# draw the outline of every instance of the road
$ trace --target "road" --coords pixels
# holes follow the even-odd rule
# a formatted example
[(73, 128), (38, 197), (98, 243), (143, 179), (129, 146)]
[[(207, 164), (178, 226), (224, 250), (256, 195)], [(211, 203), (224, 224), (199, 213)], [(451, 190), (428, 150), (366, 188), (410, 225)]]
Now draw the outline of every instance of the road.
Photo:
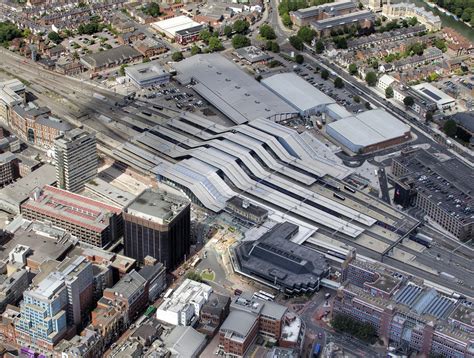
[(386, 202), (386, 203), (390, 205), (391, 203), (388, 187), (388, 185), (386, 173), (384, 168), (383, 167), (379, 169), (377, 173), (378, 175), (380, 187), (382, 195), (382, 200)]

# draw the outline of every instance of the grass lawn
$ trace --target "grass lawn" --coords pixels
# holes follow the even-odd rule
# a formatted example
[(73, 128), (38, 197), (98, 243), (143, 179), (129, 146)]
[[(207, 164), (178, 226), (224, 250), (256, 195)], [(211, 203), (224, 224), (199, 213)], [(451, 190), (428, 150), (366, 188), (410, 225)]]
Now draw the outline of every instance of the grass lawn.
[(201, 277), (203, 280), (210, 281), (214, 281), (215, 277), (215, 273), (213, 271), (203, 270), (201, 273)]

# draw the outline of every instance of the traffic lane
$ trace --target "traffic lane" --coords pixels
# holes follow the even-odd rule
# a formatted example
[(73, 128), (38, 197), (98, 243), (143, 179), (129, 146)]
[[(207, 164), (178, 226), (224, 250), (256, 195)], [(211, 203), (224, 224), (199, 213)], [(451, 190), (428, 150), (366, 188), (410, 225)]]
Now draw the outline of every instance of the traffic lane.
[(382, 195), (382, 200), (386, 202), (386, 203), (390, 205), (391, 203), (388, 187), (387, 178), (386, 173), (384, 168), (380, 168), (378, 171), (379, 183)]

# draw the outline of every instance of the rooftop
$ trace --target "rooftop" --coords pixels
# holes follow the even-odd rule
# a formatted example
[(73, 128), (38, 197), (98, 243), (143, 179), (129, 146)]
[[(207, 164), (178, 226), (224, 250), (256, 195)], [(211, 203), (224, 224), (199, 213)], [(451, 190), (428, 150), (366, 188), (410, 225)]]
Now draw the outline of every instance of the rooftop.
[(126, 67), (125, 70), (126, 75), (132, 78), (138, 82), (149, 81), (155, 78), (163, 76), (168, 74), (161, 66), (158, 60), (154, 60), (149, 62), (148, 62)]
[(415, 90), (434, 101), (438, 104), (440, 105), (444, 105), (455, 101), (455, 99), (432, 85), (428, 83), (421, 83), (419, 84), (411, 87)]
[(348, 9), (355, 9), (356, 5), (352, 0), (341, 0), (343, 1), (338, 1), (319, 5), (306, 8), (300, 9), (294, 12), (294, 15), (300, 18), (307, 18), (314, 17), (323, 12), (334, 13), (332, 12)]
[(293, 72), (277, 74), (261, 80), (261, 83), (283, 99), (297, 110), (301, 112), (320, 106), (335, 103), (335, 100), (325, 94), (313, 86), (305, 80)]
[(167, 335), (161, 337), (163, 341), (167, 347), (169, 349), (178, 357), (197, 357), (204, 347), (206, 343), (206, 337), (203, 333), (197, 332), (194, 328), (187, 326), (177, 326)]
[(238, 196), (234, 196), (227, 201), (227, 205), (232, 205), (236, 207), (244, 208), (247, 212), (249, 212), (253, 215), (260, 217), (266, 215), (269, 211), (265, 209), (264, 208), (251, 203)]
[(331, 129), (352, 143), (361, 147), (369, 146), (403, 136), (410, 131), (410, 127), (399, 120), (387, 112), (381, 109), (375, 109), (361, 113), (356, 116), (347, 117), (328, 124), (327, 127)]
[(273, 57), (267, 53), (263, 51), (259, 48), (255, 46), (248, 46), (246, 47), (240, 48), (235, 50), (235, 54), (236, 53), (238, 57), (243, 58), (249, 62), (252, 63), (263, 61), (267, 61)]
[(101, 232), (109, 226), (109, 216), (115, 214), (121, 214), (121, 209), (115, 206), (108, 205), (98, 201), (54, 187), (47, 185), (42, 188), (37, 188), (31, 193), (30, 200), (22, 204), (22, 208), (37, 211), (51, 217), (56, 217), (96, 232)]
[(400, 285), (401, 281), (400, 279), (394, 276), (383, 273), (381, 273), (375, 281), (371, 283), (366, 283), (368, 286), (376, 288), (384, 292), (389, 294), (396, 288)]
[(85, 190), (82, 194), (96, 200), (103, 201), (112, 205), (121, 207), (122, 208), (126, 206), (134, 200), (136, 196), (129, 192), (120, 189), (104, 180), (100, 178), (96, 178), (85, 184)]
[(257, 316), (247, 312), (239, 311), (230, 311), (228, 316), (221, 326), (220, 331), (226, 332), (226, 338), (232, 338), (233, 334), (237, 334), (237, 339), (247, 337), (250, 332), (252, 328), (256, 323), (257, 319)]
[(174, 65), (178, 73), (177, 80), (183, 84), (197, 82), (193, 87), (196, 91), (236, 124), (244, 123), (257, 118), (271, 118), (280, 114), (297, 114), (294, 109), (232, 62), (219, 54), (199, 54), (186, 59)]
[(114, 293), (115, 295), (128, 300), (129, 299), (145, 286), (146, 282), (145, 278), (142, 277), (139, 273), (133, 270), (121, 278), (119, 282), (118, 282), (111, 288), (106, 289), (106, 290)]
[(456, 158), (452, 158), (442, 161), (432, 155), (424, 150), (421, 149), (417, 150), (404, 152), (400, 156), (393, 159), (403, 165), (407, 170), (406, 174), (401, 177), (401, 179), (410, 179), (414, 184), (418, 191), (429, 197), (432, 201), (437, 202), (440, 207), (467, 221), (474, 221), (474, 173), (472, 169)]
[(181, 15), (168, 19), (152, 23), (151, 26), (159, 31), (163, 31), (168, 33), (174, 37), (178, 31), (186, 30), (197, 26), (201, 26), (201, 24), (184, 15)]
[(331, 28), (335, 26), (339, 26), (345, 24), (349, 24), (361, 20), (373, 20), (376, 16), (369, 10), (362, 10), (342, 15), (327, 18), (320, 20), (313, 21), (310, 25), (318, 30), (322, 30)]
[(90, 68), (99, 68), (111, 64), (116, 64), (125, 60), (130, 60), (141, 56), (141, 53), (136, 50), (128, 45), (123, 45), (118, 47), (84, 56), (81, 59), (81, 63), (82, 62)]
[(163, 225), (169, 223), (185, 209), (189, 205), (189, 201), (183, 197), (180, 197), (162, 190), (147, 189), (135, 198), (133, 202), (129, 204), (125, 211), (132, 215), (157, 222)]
[(471, 331), (474, 332), (474, 302), (470, 301), (465, 301), (461, 303), (460, 303), (451, 314), (450, 317), (452, 319), (461, 322), (461, 323), (471, 327)]
[(296, 289), (314, 289), (317, 285), (319, 280), (327, 275), (328, 265), (323, 255), (308, 250), (290, 240), (298, 230), (297, 226), (288, 222), (284, 222), (276, 225), (258, 239), (254, 241), (246, 241), (241, 243), (235, 250), (235, 254), (241, 270), (253, 274), (257, 274), (261, 279), (264, 278), (272, 284), (277, 283), (290, 292)]

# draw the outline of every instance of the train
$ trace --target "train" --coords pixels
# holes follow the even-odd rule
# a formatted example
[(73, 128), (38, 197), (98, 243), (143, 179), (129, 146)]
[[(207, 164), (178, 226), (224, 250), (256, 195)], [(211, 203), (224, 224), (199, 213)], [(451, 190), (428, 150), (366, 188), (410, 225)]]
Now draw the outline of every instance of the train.
[(343, 196), (337, 193), (333, 193), (333, 197), (334, 197), (340, 200), (344, 201), (346, 198)]
[(330, 250), (329, 251), (328, 249), (327, 254), (338, 258), (344, 260), (346, 259), (346, 255), (341, 253)]
[(420, 244), (428, 248), (430, 248), (432, 245), (433, 239), (424, 234), (420, 233), (415, 234), (417, 235), (410, 236), (410, 240), (411, 240)]
[(275, 298), (275, 296), (265, 291), (261, 290), (259, 290), (258, 293), (269, 298), (273, 301)]
[(357, 193), (355, 192), (357, 191), (352, 188), (346, 185), (344, 185), (344, 189), (352, 193)]

